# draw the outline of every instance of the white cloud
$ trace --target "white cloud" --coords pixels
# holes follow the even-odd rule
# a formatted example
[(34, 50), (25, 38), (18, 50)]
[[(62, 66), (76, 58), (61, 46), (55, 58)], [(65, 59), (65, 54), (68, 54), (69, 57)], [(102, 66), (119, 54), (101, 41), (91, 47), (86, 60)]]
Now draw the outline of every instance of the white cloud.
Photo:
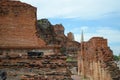
[[(120, 30), (113, 29), (109, 27), (93, 27), (85, 26), (81, 26), (79, 30), (79, 28), (73, 29), (73, 32), (76, 32), (78, 29), (79, 33), (74, 35), (78, 36), (79, 35), (80, 36), (80, 33), (82, 29), (84, 32), (85, 40), (87, 41), (92, 37), (97, 36), (104, 37), (108, 39), (110, 43), (117, 42), (115, 43), (119, 42), (120, 44), (120, 38), (119, 33), (120, 35)], [(78, 42), (80, 39), (77, 38)], [(81, 37), (79, 37), (79, 38), (80, 38)]]
[(116, 46), (112, 45), (110, 48), (112, 49), (114, 54), (117, 55), (119, 55), (120, 53), (120, 46), (118, 45), (119, 46), (115, 45)]
[(104, 17), (112, 13), (113, 14), (115, 13), (113, 12), (120, 14), (120, 9), (119, 4), (120, 6), (120, 0), (48, 0), (50, 1), (46, 0), (21, 0), (19, 1), (23, 1), (27, 3), (32, 4), (32, 5), (37, 7), (38, 9), (38, 18), (46, 17), (47, 18), (59, 17), (68, 18), (77, 18), (75, 17), (79, 18), (78, 17), (81, 19), (96, 19)]
[(103, 29), (97, 30), (97, 33), (100, 35), (104, 36), (109, 39), (110, 44), (111, 43), (115, 42), (119, 42), (120, 44), (120, 38), (119, 33), (120, 35), (120, 30), (107, 29), (103, 27)]

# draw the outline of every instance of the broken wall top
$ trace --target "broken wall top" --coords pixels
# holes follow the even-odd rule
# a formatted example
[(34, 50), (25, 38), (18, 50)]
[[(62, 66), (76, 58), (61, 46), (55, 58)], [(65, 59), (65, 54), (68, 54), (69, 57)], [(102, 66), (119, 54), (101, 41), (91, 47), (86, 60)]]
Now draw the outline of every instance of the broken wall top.
[(103, 48), (108, 47), (107, 41), (108, 40), (103, 38), (103, 37), (94, 37), (89, 40), (90, 45), (92, 45), (94, 47), (102, 47)]
[(11, 1), (5, 0), (7, 1), (1, 1), (0, 4), (0, 48), (39, 48), (45, 46), (45, 42), (41, 39), (36, 36), (36, 23), (37, 19), (36, 14), (36, 8), (28, 4), (20, 2), (21, 1)]

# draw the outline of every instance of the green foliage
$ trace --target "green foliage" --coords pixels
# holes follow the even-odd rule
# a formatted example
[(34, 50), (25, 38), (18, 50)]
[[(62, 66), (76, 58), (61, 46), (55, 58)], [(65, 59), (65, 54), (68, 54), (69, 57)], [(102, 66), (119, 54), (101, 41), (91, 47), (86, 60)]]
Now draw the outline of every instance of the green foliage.
[(42, 20), (38, 20), (37, 23), (41, 25), (42, 24)]
[(120, 53), (118, 57), (119, 59), (120, 61)]
[(68, 56), (66, 60), (68, 62), (75, 62), (78, 61), (73, 58), (74, 57)]
[(120, 59), (120, 54), (119, 56), (115, 55), (113, 56), (115, 57), (113, 57), (115, 61), (119, 61)]
[(67, 57), (66, 61), (68, 62), (73, 60), (72, 57)]

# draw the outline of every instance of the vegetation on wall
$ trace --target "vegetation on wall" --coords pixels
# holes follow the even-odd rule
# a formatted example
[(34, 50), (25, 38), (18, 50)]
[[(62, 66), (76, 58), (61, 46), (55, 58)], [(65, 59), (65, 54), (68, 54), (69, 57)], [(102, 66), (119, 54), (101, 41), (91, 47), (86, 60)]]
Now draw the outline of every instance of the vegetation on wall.
[(120, 61), (120, 53), (117, 57), (117, 55), (113, 55), (115, 56), (113, 57), (115, 61)]

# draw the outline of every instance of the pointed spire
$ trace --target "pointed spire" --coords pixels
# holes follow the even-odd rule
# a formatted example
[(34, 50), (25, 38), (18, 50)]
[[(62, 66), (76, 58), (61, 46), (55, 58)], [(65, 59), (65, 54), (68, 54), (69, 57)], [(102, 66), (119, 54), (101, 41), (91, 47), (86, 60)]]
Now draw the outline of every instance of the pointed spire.
[[(82, 29), (81, 36), (81, 52), (78, 53), (78, 75), (80, 75), (81, 71), (80, 73), (81, 68), (84, 72), (83, 64), (85, 63), (83, 63), (82, 60), (83, 55), (82, 57), (83, 53), (83, 46), (84, 38), (83, 31)], [(81, 66), (80, 67), (80, 65), (81, 65)]]
[(83, 31), (82, 29), (81, 36), (81, 44), (84, 40), (84, 38)]

